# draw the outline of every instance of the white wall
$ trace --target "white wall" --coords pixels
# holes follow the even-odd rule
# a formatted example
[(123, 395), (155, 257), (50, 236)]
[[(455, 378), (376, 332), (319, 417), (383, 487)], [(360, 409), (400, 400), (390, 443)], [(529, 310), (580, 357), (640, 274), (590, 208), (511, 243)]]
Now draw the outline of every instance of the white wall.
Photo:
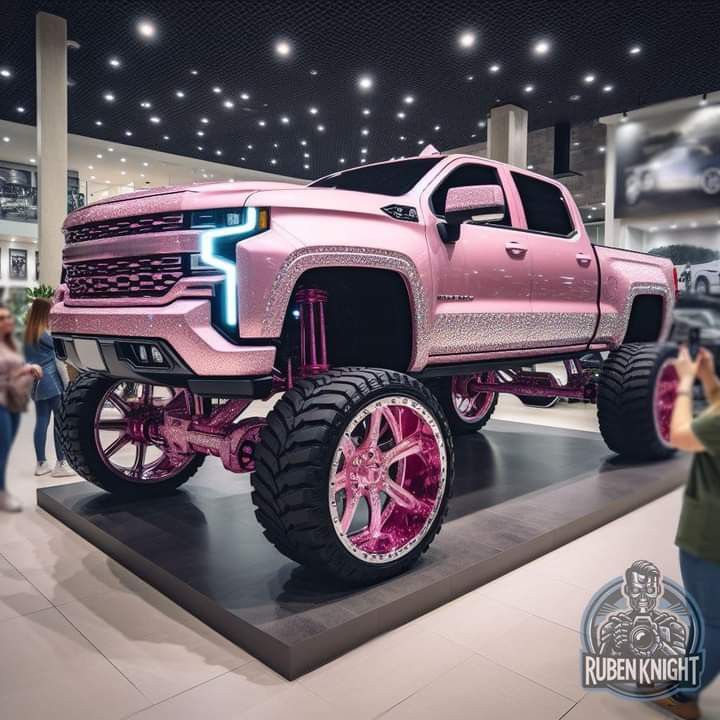
[[(18, 241), (12, 242), (6, 237), (0, 237), (0, 287), (6, 288), (2, 297), (7, 298), (7, 288), (12, 287), (18, 287), (22, 288), (31, 287), (35, 287), (37, 284), (35, 280), (36, 275), (35, 254), (38, 249), (38, 245), (31, 241)], [(27, 254), (27, 280), (9, 280), (9, 248), (26, 250)]]

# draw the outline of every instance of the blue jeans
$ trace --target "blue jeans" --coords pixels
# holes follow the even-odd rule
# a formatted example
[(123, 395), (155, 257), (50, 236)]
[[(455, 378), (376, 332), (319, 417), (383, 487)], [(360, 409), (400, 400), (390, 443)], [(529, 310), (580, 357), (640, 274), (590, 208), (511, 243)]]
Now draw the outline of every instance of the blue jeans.
[(706, 688), (720, 673), (720, 564), (704, 560), (681, 549), (680, 554), (680, 563), (683, 581), (686, 590), (695, 600), (699, 608), (704, 623), (705, 637), (704, 641), (705, 661), (700, 690)]
[(5, 484), (7, 463), (10, 450), (16, 434), (19, 423), (20, 417), (19, 413), (12, 413), (4, 406), (0, 404), (0, 491), (5, 490)]
[[(36, 411), (36, 421), (34, 433), (34, 443), (37, 461), (44, 463), (47, 459), (45, 451), (46, 445), (47, 433), (51, 419), (51, 415), (56, 417), (60, 407), (62, 397), (58, 395), (48, 399), (35, 401)], [(53, 422), (54, 440), (55, 451), (57, 460), (61, 461), (65, 459), (55, 421)]]

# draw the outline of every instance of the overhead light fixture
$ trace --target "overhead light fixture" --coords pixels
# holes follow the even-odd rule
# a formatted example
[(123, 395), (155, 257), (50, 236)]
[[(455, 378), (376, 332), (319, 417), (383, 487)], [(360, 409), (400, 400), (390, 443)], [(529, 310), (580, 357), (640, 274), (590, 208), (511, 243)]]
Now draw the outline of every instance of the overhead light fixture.
[(361, 158), (360, 162), (363, 164), (367, 163), (366, 162), (366, 158), (362, 157), (364, 158)]
[(532, 164), (528, 164), (527, 167), (527, 169), (532, 170), (534, 169), (534, 165)]
[(281, 123), (286, 125), (290, 123), (290, 119), (288, 116), (284, 115), (285, 116), (281, 116), (280, 121)]
[(418, 145), (424, 145), (425, 143), (424, 139), (419, 139), (417, 142)]
[(486, 126), (486, 121), (484, 120), (480, 120), (477, 124), (478, 127), (483, 128)]
[(440, 131), (441, 127), (440, 125), (435, 125), (434, 127), (434, 131)]
[(251, 144), (249, 144), (246, 146), (248, 150), (251, 150), (255, 147)]
[(368, 128), (362, 128), (361, 131), (361, 135), (366, 136), (368, 136), (370, 131), (369, 130)]
[(576, 102), (580, 100), (581, 98), (582, 97), (578, 94), (574, 94), (570, 96), (569, 99), (572, 102)]
[(398, 113), (397, 111), (396, 117), (399, 119), (405, 119), (406, 115), (403, 111), (399, 111)]
[(258, 120), (258, 125), (261, 127), (265, 127), (267, 123), (265, 122), (267, 121), (260, 119), (262, 120)]
[(196, 130), (196, 135), (200, 137), (202, 137), (205, 135), (204, 131), (200, 130), (198, 130), (197, 132)]
[(269, 160), (272, 165), (276, 165), (277, 164), (277, 160), (275, 158), (273, 158)]
[(168, 141), (170, 140), (170, 136), (166, 135), (163, 135), (162, 138), (164, 141)]
[(95, 120), (95, 125), (97, 126), (101, 126), (103, 125), (103, 121), (98, 119), (99, 120)]
[(638, 44), (634, 44), (636, 45), (631, 46), (628, 51), (630, 55), (637, 55), (641, 53), (642, 51), (642, 47)]
[(88, 165), (88, 169), (90, 170), (94, 170), (94, 166), (92, 165)]
[(116, 68), (120, 67), (121, 66), (121, 62), (119, 58), (115, 57), (111, 57), (110, 59), (109, 57), (108, 63), (111, 67)]
[(404, 141), (408, 138), (404, 135), (400, 135), (399, 138), (400, 141)]
[(317, 115), (318, 113), (318, 108), (313, 106), (311, 106), (308, 110), (308, 112), (312, 115)]
[(199, 121), (203, 124), (209, 124), (209, 119), (206, 117), (201, 117)]
[(212, 89), (213, 93), (218, 94), (222, 93), (222, 88), (219, 86), (214, 86)]
[(234, 107), (234, 103), (231, 99), (227, 99), (223, 101), (223, 106), (228, 109), (233, 109)]
[(126, 171), (122, 170), (120, 174), (123, 176), (127, 175), (126, 174)]
[(346, 161), (345, 158), (341, 158), (343, 157), (339, 158), (339, 163), (341, 164), (345, 164)]
[(371, 110), (368, 108), (363, 108), (362, 110), (362, 114), (365, 116), (370, 116), (371, 114)]
[(601, 153), (605, 153), (606, 151), (606, 150), (605, 146), (602, 146), (602, 145), (598, 147), (598, 152)]
[(157, 116), (150, 116), (149, 121), (154, 124), (159, 124), (161, 121), (161, 119)]
[(524, 92), (528, 94), (533, 92), (535, 88), (534, 89), (534, 85), (530, 84), (529, 84), (524, 87)]
[(404, 104), (413, 104), (415, 100), (414, 96), (410, 95), (406, 95), (403, 99)]
[(107, 151), (112, 153), (113, 151), (114, 153), (114, 149), (113, 147), (109, 147), (108, 146)]
[(121, 163), (125, 163), (127, 162), (125, 157), (121, 157), (120, 160)]
[(176, 97), (181, 99), (185, 97), (185, 92), (181, 90), (176, 90), (175, 93)]
[(279, 144), (276, 142), (274, 142), (273, 145), (274, 148), (277, 149), (279, 148)]
[(130, 130), (125, 130), (124, 134), (125, 134), (126, 137), (131, 137), (133, 134), (134, 133)]
[(310, 154), (306, 152), (304, 154), (303, 152), (303, 157), (306, 158), (310, 158)]
[(152, 107), (152, 103), (149, 101), (141, 101), (140, 106), (145, 109), (149, 109)]
[(143, 167), (148, 167), (149, 165), (149, 163), (145, 161), (143, 162), (142, 163)]
[(196, 76), (198, 75), (198, 71), (195, 69), (191, 69), (190, 72), (191, 75)]
[(103, 99), (107, 101), (108, 102), (114, 102), (116, 98), (115, 99), (115, 95), (111, 92), (107, 92), (103, 94)]
[(367, 154), (368, 151), (367, 148), (362, 147), (360, 151), (362, 155)]
[(11, 72), (8, 68), (4, 67), (0, 69), (0, 76), (4, 78), (8, 78), (12, 77), (12, 73)]
[(594, 83), (596, 79), (596, 78), (595, 74), (591, 73), (587, 73), (583, 78), (583, 82), (588, 85)]
[(604, 93), (608, 93), (613, 91), (614, 87), (612, 84), (606, 84), (608, 85), (604, 85), (602, 89)]
[(315, 69), (311, 69), (309, 72), (310, 75), (312, 76), (316, 76), (318, 75), (318, 71)]
[(357, 81), (358, 88), (363, 91), (368, 91), (372, 89), (374, 84), (373, 78), (369, 75), (361, 75)]
[(495, 74), (499, 72), (501, 68), (500, 64), (494, 63), (490, 65), (488, 69), (490, 73)]
[(310, 167), (309, 164), (304, 164), (303, 167), (305, 170), (309, 170)]
[(250, 95), (246, 92), (242, 92), (240, 95), (240, 97), (243, 101), (247, 101), (250, 99)]
[(323, 124), (319, 124), (321, 125), (317, 125), (317, 131), (320, 132), (324, 132), (326, 128), (325, 127)]
[(475, 46), (477, 39), (477, 34), (473, 31), (467, 30), (459, 34), (457, 41), (459, 46), (463, 49), (469, 49)]
[(466, 81), (470, 82), (474, 81), (475, 77), (474, 75), (470, 74), (466, 76)]
[(301, 146), (305, 147), (306, 145), (307, 147), (307, 141), (305, 139), (301, 139), (299, 142)]
[(545, 39), (542, 39), (535, 42), (532, 49), (534, 55), (540, 57), (547, 55), (551, 49), (551, 45), (549, 41)]
[(280, 57), (284, 58), (289, 56), (292, 52), (292, 47), (289, 41), (283, 39), (276, 42), (274, 48), (276, 54)]
[(30, 163), (35, 164), (37, 162), (35, 157), (30, 157), (29, 160)]
[(17, 106), (16, 109), (17, 112), (21, 114), (25, 113), (25, 107), (23, 106)]
[(156, 29), (155, 25), (151, 22), (147, 20), (143, 20), (138, 22), (137, 26), (137, 30), (140, 35), (145, 38), (149, 39), (155, 37), (156, 33)]
[(215, 151), (215, 155), (220, 156), (224, 153), (223, 152), (221, 149), (216, 149)]
[(97, 153), (96, 156), (97, 159), (102, 159), (103, 157), (102, 153)]
[(198, 152), (199, 151), (203, 151), (203, 146), (199, 145), (197, 147)]

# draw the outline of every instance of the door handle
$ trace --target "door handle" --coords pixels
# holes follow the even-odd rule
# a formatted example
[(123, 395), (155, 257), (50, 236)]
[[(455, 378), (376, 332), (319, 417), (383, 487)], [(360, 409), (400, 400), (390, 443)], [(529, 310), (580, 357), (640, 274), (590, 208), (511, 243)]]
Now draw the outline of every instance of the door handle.
[(525, 255), (528, 249), (527, 247), (520, 244), (516, 241), (508, 241), (505, 245), (506, 252), (510, 255), (514, 257), (521, 257)]
[(581, 252), (576, 254), (576, 259), (578, 263), (582, 266), (587, 267), (591, 263), (592, 259), (591, 257)]

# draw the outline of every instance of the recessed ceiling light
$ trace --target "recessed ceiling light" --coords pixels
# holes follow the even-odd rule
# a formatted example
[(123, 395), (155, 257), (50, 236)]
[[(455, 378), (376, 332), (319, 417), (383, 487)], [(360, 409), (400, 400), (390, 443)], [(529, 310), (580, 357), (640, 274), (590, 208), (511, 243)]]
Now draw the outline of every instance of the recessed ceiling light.
[(120, 160), (121, 163), (126, 163), (126, 159), (125, 157), (121, 157)]
[(199, 129), (196, 133), (197, 136), (202, 137), (205, 135), (204, 131), (200, 130)]
[(95, 180), (96, 178), (96, 176), (95, 175), (91, 175), (90, 178), (91, 180)]
[(602, 89), (604, 93), (609, 93), (613, 91), (614, 87), (612, 84), (606, 84), (608, 85), (604, 85)]
[(458, 37), (457, 41), (459, 46), (464, 49), (469, 49), (473, 47), (476, 43), (477, 39), (477, 34), (473, 31), (463, 31)]
[(595, 82), (596, 78), (595, 74), (591, 73), (587, 73), (583, 78), (583, 82), (586, 84), (591, 84)]
[(199, 145), (198, 144), (197, 149), (198, 151), (202, 151), (203, 150), (203, 146)]
[(258, 124), (261, 127), (265, 127), (267, 123), (266, 122), (265, 120), (260, 120), (259, 119)]
[(143, 174), (142, 172), (140, 175), (141, 178), (144, 178), (145, 176), (144, 172)]
[(306, 158), (310, 158), (310, 154), (306, 152), (304, 154), (303, 152), (303, 157)]
[(362, 153), (360, 154), (367, 154), (368, 151), (367, 148), (361, 148), (360, 152)]
[(501, 67), (499, 64), (495, 63), (489, 66), (489, 72), (494, 74), (499, 72)]
[(104, 123), (100, 120), (95, 120), (95, 125), (98, 126), (102, 126), (103, 124)]
[(243, 101), (247, 101), (250, 99), (250, 95), (246, 92), (242, 92), (240, 95), (240, 97)]
[(168, 141), (170, 140), (170, 136), (166, 135), (163, 135), (162, 138), (164, 141)]
[(318, 71), (315, 69), (311, 69), (309, 72), (311, 76), (316, 76), (318, 75)]
[(114, 153), (114, 149), (113, 147), (109, 147), (108, 146), (107, 151), (112, 153), (113, 151)]
[(325, 130), (325, 126), (322, 124), (321, 124), (317, 126), (317, 131), (320, 132), (324, 132)]
[(599, 146), (598, 148), (598, 152), (603, 153), (605, 153), (606, 149), (605, 146)]
[(414, 96), (410, 95), (408, 95), (403, 98), (403, 102), (406, 104), (413, 104), (415, 100)]
[(91, 170), (95, 169), (94, 168), (94, 166), (92, 165), (88, 165), (88, 169)]
[(148, 167), (149, 165), (149, 163), (145, 161), (143, 163), (142, 161), (142, 165), (145, 167)]
[(540, 57), (547, 55), (551, 49), (551, 45), (549, 41), (545, 39), (542, 39), (535, 42), (532, 49), (533, 54)]
[(368, 128), (362, 128), (361, 131), (361, 135), (366, 136), (368, 136), (370, 131), (369, 130)]
[(398, 137), (400, 141), (404, 141), (408, 138), (406, 136), (402, 135)]
[(109, 57), (108, 63), (111, 67), (116, 68), (120, 67), (121, 66), (121, 62), (119, 58), (115, 57), (111, 57), (110, 59)]
[(22, 106), (17, 106), (16, 109), (17, 112), (22, 114), (23, 113), (25, 112), (25, 108)]
[(363, 108), (362, 110), (362, 114), (365, 116), (370, 116), (371, 114), (371, 110), (368, 108)]
[(240, 160), (244, 162), (246, 161), (246, 157), (245, 156), (241, 156)]
[(234, 108), (234, 103), (231, 99), (227, 99), (223, 101), (223, 106), (228, 109), (230, 109)]
[(249, 144), (246, 146), (248, 150), (252, 150), (254, 146), (251, 144)]
[(284, 124), (286, 125), (290, 123), (290, 118), (287, 116), (281, 116), (280, 120), (282, 124)]
[(475, 77), (474, 75), (470, 74), (466, 76), (466, 80), (469, 82), (470, 82), (474, 81)]
[(312, 115), (317, 115), (318, 113), (318, 108), (313, 106), (311, 106), (308, 110), (308, 112)]
[(111, 181), (106, 179), (104, 182), (106, 183), (104, 184), (111, 184)]
[(142, 101), (140, 104), (141, 107), (145, 109), (149, 109), (152, 107), (152, 103), (149, 101)]
[(399, 119), (405, 119), (406, 115), (403, 111), (400, 111), (396, 113), (396, 117)]
[(345, 164), (346, 161), (345, 158), (339, 158), (339, 163), (341, 164)]
[(372, 77), (368, 75), (362, 75), (358, 78), (357, 82), (359, 89), (364, 91), (368, 91), (373, 88), (374, 82)]
[(575, 147), (579, 147), (580, 146), (580, 142), (579, 141), (575, 141), (571, 144)]
[(529, 84), (524, 87), (524, 92), (527, 93), (531, 93), (535, 90), (534, 85), (530, 84)]
[(149, 121), (154, 124), (159, 124), (161, 121), (161, 119), (157, 116), (150, 116)]
[(124, 136), (131, 137), (133, 134), (134, 133), (130, 130), (125, 130), (124, 134), (126, 135)]
[(307, 170), (310, 168), (309, 164), (304, 164), (303, 167), (306, 171)]
[(102, 159), (103, 157), (104, 156), (100, 153), (97, 153), (96, 156), (97, 159)]
[(531, 169), (530, 170), (534, 169), (534, 165), (532, 164), (528, 164), (527, 167), (527, 169)]
[(441, 127), (440, 125), (435, 125), (434, 127), (434, 131), (440, 131)]
[(298, 142), (300, 142), (300, 145), (304, 147), (307, 146), (307, 141), (303, 139), (302, 139)]
[(272, 165), (276, 165), (277, 164), (277, 160), (274, 158), (273, 157), (270, 161), (270, 162)]
[(190, 72), (191, 75), (196, 76), (198, 75), (198, 71), (195, 69), (191, 69)]
[(362, 157), (364, 158), (361, 158), (360, 162), (363, 164), (367, 163), (366, 162), (366, 158)]
[(275, 143), (274, 141), (273, 146), (275, 149), (279, 148), (279, 145), (276, 141)]
[(3, 67), (4, 68), (0, 68), (0, 76), (4, 77), (5, 78), (10, 78), (12, 75), (11, 71), (7, 68)]
[(153, 38), (156, 34), (156, 29), (155, 25), (151, 22), (147, 20), (142, 21), (138, 22), (137, 27), (138, 32), (142, 37), (149, 38)]
[(288, 57), (292, 51), (292, 47), (290, 43), (286, 40), (278, 40), (275, 44), (274, 49), (276, 54), (281, 57)]
[(209, 119), (206, 117), (201, 117), (199, 121), (203, 124), (209, 124)]
[(419, 139), (417, 142), (418, 145), (424, 145), (425, 143), (424, 139)]
[(215, 94), (219, 94), (222, 92), (222, 88), (219, 86), (214, 86), (212, 89), (212, 90)]
[(575, 102), (579, 101), (581, 98), (582, 97), (578, 94), (574, 94), (569, 97), (569, 99), (570, 101)]
[(216, 149), (215, 152), (216, 155), (219, 156), (223, 154), (223, 151), (220, 149)]
[(670, 224), (670, 229), (673, 230), (677, 229), (677, 224), (672, 224), (671, 226)]
[(642, 49), (641, 45), (636, 44), (636, 45), (631, 46), (628, 51), (630, 55), (637, 55), (641, 53)]
[(122, 170), (120, 174), (124, 176), (125, 174), (126, 176), (126, 171)]
[(37, 162), (35, 157), (30, 157), (29, 160), (30, 163), (35, 164)]
[(175, 92), (175, 96), (179, 98), (184, 98), (185, 96), (185, 92), (181, 90), (176, 90)]

